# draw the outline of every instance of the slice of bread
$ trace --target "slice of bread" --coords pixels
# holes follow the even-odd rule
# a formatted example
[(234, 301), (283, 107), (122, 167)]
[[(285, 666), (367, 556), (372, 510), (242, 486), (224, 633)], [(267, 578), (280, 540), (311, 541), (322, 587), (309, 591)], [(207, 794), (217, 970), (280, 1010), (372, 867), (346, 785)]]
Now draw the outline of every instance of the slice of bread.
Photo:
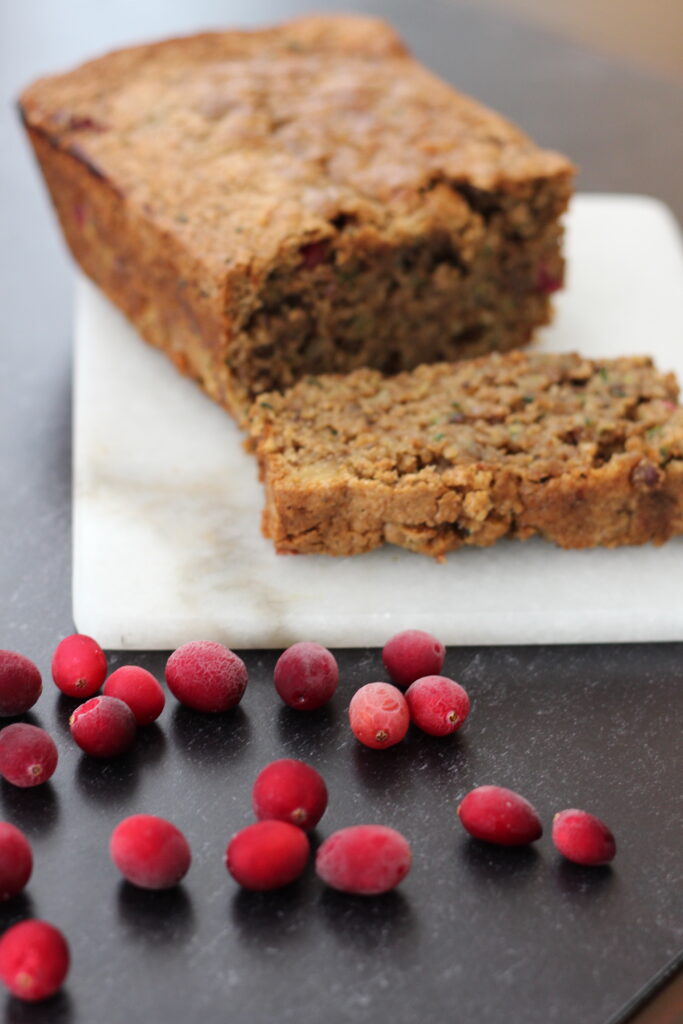
[(386, 542), (438, 557), (465, 545), (487, 546), (504, 537), (526, 539), (537, 534), (567, 549), (662, 542), (683, 531), (683, 409), (677, 405), (678, 390), (674, 375), (657, 373), (648, 357), (590, 360), (577, 355), (515, 352), (451, 364), (430, 365), (389, 377), (365, 368), (344, 376), (308, 377), (286, 392), (261, 395), (251, 409), (251, 448), (256, 452), (267, 496), (262, 528), (278, 551), (348, 555), (368, 551)]

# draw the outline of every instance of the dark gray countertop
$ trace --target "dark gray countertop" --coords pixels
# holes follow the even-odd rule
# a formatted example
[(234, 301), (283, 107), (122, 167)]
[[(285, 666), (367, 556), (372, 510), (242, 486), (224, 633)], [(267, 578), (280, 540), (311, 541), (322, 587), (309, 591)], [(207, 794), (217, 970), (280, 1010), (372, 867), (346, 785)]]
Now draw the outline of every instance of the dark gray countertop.
[[(476, 704), (471, 723), (454, 745), (416, 738), (379, 758), (351, 743), (344, 722), (345, 699), (355, 686), (382, 674), (378, 651), (343, 652), (343, 688), (332, 709), (304, 719), (279, 708), (269, 687), (274, 654), (246, 654), (252, 680), (242, 712), (211, 721), (171, 707), (130, 756), (112, 765), (94, 765), (78, 756), (65, 733), (70, 706), (47, 687), (34, 717), (56, 733), (62, 759), (53, 786), (27, 793), (0, 786), (1, 813), (31, 835), (38, 865), (26, 899), (0, 907), (0, 925), (33, 912), (63, 926), (74, 948), (74, 966), (65, 994), (43, 1007), (6, 1003), (5, 1020), (33, 1024), (204, 1021), (371, 1021), (383, 1016), (397, 1021), (607, 1023), (674, 958), (681, 945), (680, 745), (683, 695), (680, 644), (606, 647), (463, 649), (450, 652), (446, 668), (470, 688)], [(0, 5), (0, 334), (0, 530), (0, 645), (26, 652), (49, 678), (49, 655), (60, 638), (73, 629), (70, 606), (70, 420), (71, 268), (10, 102), (28, 80), (118, 45), (190, 29), (272, 20), (306, 8), (300, 3), (253, 4), (247, 9), (229, 0), (140, 0), (107, 5), (77, 0), (23, 0)], [(420, 58), (451, 81), (519, 121), (539, 142), (568, 152), (581, 167), (580, 189), (656, 194), (683, 217), (683, 88), (523, 26), (446, 0), (354, 5), (394, 19)], [(288, 754), (309, 759), (326, 774), (334, 800), (320, 833), (354, 821), (378, 819), (403, 829), (415, 844), (416, 867), (399, 894), (368, 904), (323, 892), (312, 879), (267, 899), (236, 893), (220, 862), (229, 835), (249, 819), (249, 782), (268, 759)], [(619, 834), (620, 854), (613, 871), (586, 872), (558, 862), (546, 837), (537, 852), (503, 855), (467, 842), (453, 819), (459, 796), (484, 780), (513, 785), (536, 802), (546, 818), (563, 806), (582, 803), (605, 814)], [(105, 853), (108, 832), (121, 817), (142, 809), (168, 815), (189, 833), (196, 862), (182, 890), (151, 898), (119, 884)], [(161, 674), (163, 657), (143, 654), (141, 660)]]

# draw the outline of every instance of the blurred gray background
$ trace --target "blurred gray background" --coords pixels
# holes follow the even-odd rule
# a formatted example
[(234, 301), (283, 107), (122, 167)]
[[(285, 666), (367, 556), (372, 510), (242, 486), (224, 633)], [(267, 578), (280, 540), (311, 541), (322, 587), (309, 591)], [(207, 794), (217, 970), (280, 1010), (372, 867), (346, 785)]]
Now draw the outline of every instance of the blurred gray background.
[(551, 28), (580, 42), (597, 47), (612, 55), (627, 57), (653, 70), (683, 79), (683, 0), (471, 0), (471, 5), (484, 9), (500, 10), (508, 14)]

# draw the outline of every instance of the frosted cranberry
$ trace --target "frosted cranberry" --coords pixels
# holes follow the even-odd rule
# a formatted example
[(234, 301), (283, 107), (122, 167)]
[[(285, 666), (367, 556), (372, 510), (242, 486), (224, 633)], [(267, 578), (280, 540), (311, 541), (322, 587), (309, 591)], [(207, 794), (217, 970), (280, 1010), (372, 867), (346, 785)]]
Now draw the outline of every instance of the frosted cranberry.
[(286, 704), (298, 710), (312, 710), (320, 707), (330, 700), (338, 685), (339, 675), (337, 663), (330, 651), (318, 644), (307, 642), (299, 642), (288, 648), (277, 661), (274, 672), (274, 680), (276, 691)]
[(495, 844), (506, 846), (514, 846), (525, 845), (540, 838), (543, 830), (539, 816), (530, 802), (513, 791), (502, 787), (487, 785), (476, 788), (466, 795), (458, 808), (458, 814), (463, 827), (475, 838)]
[(68, 972), (70, 959), (68, 945), (61, 931), (45, 921), (37, 920), (27, 920), (8, 929), (0, 940), (0, 977), (12, 994), (23, 1000), (33, 1002), (48, 998), (60, 989)]
[(412, 855), (410, 845), (400, 833), (391, 828), (378, 825), (361, 825), (345, 828), (334, 833), (324, 841), (318, 851), (316, 859), (316, 872), (325, 883), (338, 890), (349, 893), (364, 895), (374, 895), (386, 892), (396, 887), (408, 873), (411, 867)]
[(412, 683), (405, 694), (412, 722), (419, 728), (430, 735), (443, 736), (449, 735), (461, 727), (469, 714), (470, 702), (466, 690), (456, 682), (446, 677), (433, 675), (421, 678)]
[(186, 874), (191, 864), (191, 851), (185, 836), (176, 826), (162, 818), (145, 814), (139, 814), (124, 819), (113, 831), (110, 841), (110, 855), (117, 868), (127, 880), (138, 887), (154, 890), (166, 889), (176, 885)]
[(229, 843), (226, 852), (226, 867), (235, 880), (245, 888), (256, 891), (272, 890), (289, 884), (298, 878), (304, 871), (310, 852), (309, 840), (303, 830), (283, 821), (267, 820), (248, 826), (236, 834)]
[(6, 650), (0, 650), (0, 716), (6, 717), (23, 714), (35, 704), (42, 691), (41, 675), (37, 667), (30, 659), (19, 653)]
[(315, 769), (301, 761), (293, 759), (281, 759), (268, 764), (258, 775), (253, 788), (252, 797), (254, 812), (259, 820), (276, 819), (289, 822), (306, 830), (314, 828), (324, 813), (328, 802), (327, 788), (322, 777)]
[(27, 838), (19, 829), (7, 822), (0, 822), (0, 900), (6, 900), (14, 896), (23, 890), (31, 876), (33, 864), (32, 850)]
[(410, 721), (408, 705), (404, 696), (396, 687), (384, 682), (371, 682), (362, 687), (354, 694), (349, 707), (349, 717), (352, 731), (358, 740), (365, 745), (374, 749), (381, 749), (397, 744), (405, 737)]
[(124, 701), (132, 711), (139, 726), (148, 725), (158, 718), (165, 706), (165, 694), (157, 679), (148, 671), (138, 666), (126, 665), (114, 671), (107, 680), (104, 687), (104, 694)]
[(52, 661), (52, 676), (59, 689), (68, 696), (76, 698), (88, 698), (97, 692), (103, 684), (107, 670), (107, 661), (100, 645), (91, 637), (81, 634), (74, 634), (63, 639), (55, 650)]
[(128, 749), (134, 740), (136, 732), (136, 721), (133, 713), (127, 704), (117, 698), (102, 695), (92, 698), (74, 710), (69, 721), (72, 736), (80, 748), (92, 757), (106, 758), (120, 755)]
[(406, 687), (419, 678), (430, 675), (438, 675), (442, 668), (445, 656), (445, 648), (432, 634), (419, 630), (405, 630), (392, 637), (383, 648), (382, 659), (385, 667), (393, 680), (398, 686)]
[(195, 710), (207, 712), (223, 712), (236, 706), (242, 698), (248, 682), (247, 670), (243, 661), (228, 648), (218, 643), (209, 641), (192, 641), (178, 648), (169, 658), (166, 667), (166, 680), (173, 695), (183, 704)]
[(568, 859), (578, 864), (586, 866), (598, 866), (610, 862), (616, 854), (616, 842), (610, 829), (598, 818), (584, 811), (576, 809), (567, 809), (555, 815), (552, 828), (552, 839), (559, 852)]
[(15, 723), (0, 730), (0, 775), (13, 785), (24, 788), (32, 787), (48, 781), (54, 773), (58, 759), (58, 752), (55, 742), (45, 730), (34, 725), (23, 723)]

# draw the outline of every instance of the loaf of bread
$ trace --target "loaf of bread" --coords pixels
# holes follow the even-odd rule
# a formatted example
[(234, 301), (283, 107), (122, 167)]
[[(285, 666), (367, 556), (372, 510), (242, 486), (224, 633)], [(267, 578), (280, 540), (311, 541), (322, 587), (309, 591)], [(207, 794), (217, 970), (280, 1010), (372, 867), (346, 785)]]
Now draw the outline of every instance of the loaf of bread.
[(562, 284), (561, 217), (571, 192), (572, 166), (561, 155), (541, 150), (508, 121), (452, 89), (416, 62), (390, 27), (370, 17), (333, 15), (305, 17), (270, 29), (202, 34), (114, 52), (67, 73), (41, 79), (24, 91), (19, 106), (71, 251), (83, 269), (125, 313), (146, 340), (167, 352), (175, 364), (240, 419), (259, 392), (289, 387), (303, 375), (374, 367), (386, 372), (523, 345), (550, 316), (550, 293)]
[(251, 445), (258, 457), (267, 497), (262, 527), (278, 551), (345, 555), (366, 552), (386, 542), (438, 557), (465, 545), (487, 546), (504, 537), (526, 539), (537, 534), (567, 549), (662, 542), (683, 531), (683, 413), (674, 376), (657, 373), (647, 357), (592, 361), (579, 356), (513, 352), (463, 362), (425, 366), (389, 378), (373, 370), (306, 378), (286, 392), (260, 395), (251, 411)]

